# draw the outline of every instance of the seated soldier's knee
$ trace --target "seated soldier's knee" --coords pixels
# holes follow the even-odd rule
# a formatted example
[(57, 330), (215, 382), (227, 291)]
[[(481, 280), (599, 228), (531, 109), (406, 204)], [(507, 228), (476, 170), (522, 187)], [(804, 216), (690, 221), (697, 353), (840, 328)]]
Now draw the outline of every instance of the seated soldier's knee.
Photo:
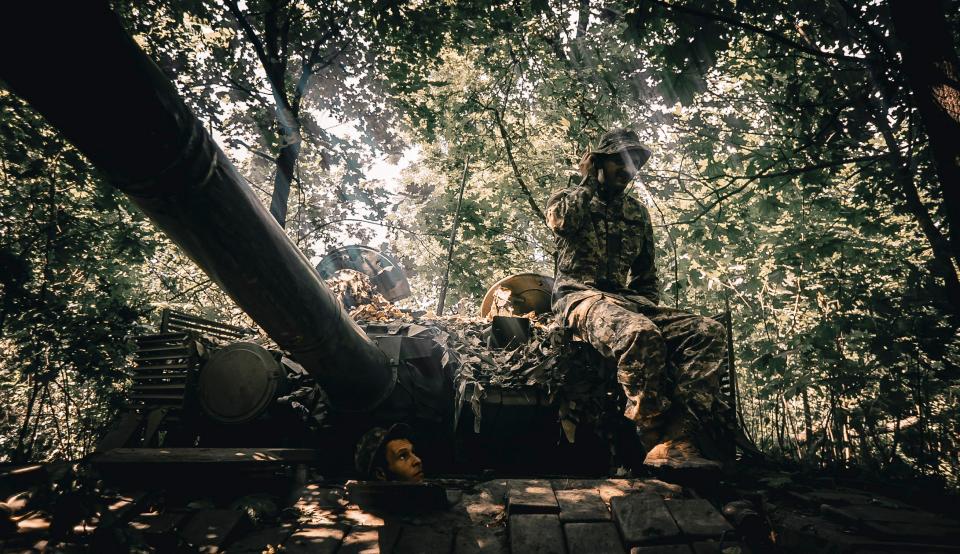
[(666, 342), (660, 330), (655, 325), (639, 325), (629, 327), (623, 338), (625, 345), (619, 364), (622, 368), (635, 365), (645, 368), (644, 373), (649, 373), (653, 371), (659, 371), (666, 362)]
[(632, 326), (638, 335), (645, 338), (656, 341), (663, 340), (663, 336), (659, 327), (658, 327), (649, 320), (645, 318), (639, 319), (638, 317), (638, 321)]
[(650, 349), (661, 349), (665, 347), (665, 340), (659, 328), (651, 322), (645, 318), (629, 326), (628, 331), (631, 337), (631, 343)]

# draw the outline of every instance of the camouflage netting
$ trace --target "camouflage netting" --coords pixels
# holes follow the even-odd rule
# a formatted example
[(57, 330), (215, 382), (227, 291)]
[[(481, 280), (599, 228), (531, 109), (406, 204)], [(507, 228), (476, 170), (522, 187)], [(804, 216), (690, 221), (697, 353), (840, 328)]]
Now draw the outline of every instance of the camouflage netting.
[(359, 323), (389, 324), (397, 334), (432, 338), (448, 350), (443, 362), (453, 364), (457, 391), (457, 406), (470, 405), (475, 417), (475, 431), (479, 432), (482, 421), (482, 401), (489, 387), (512, 389), (538, 387), (546, 393), (549, 402), (558, 404), (560, 422), (568, 441), (574, 442), (577, 426), (589, 424), (598, 431), (607, 427), (604, 423), (608, 417), (619, 418), (620, 387), (616, 383), (614, 372), (593, 350), (578, 342), (573, 341), (568, 330), (557, 325), (552, 314), (524, 314), (530, 321), (530, 340), (523, 344), (495, 349), (491, 335), (491, 320), (463, 315), (437, 316), (429, 311), (421, 316), (399, 309), (380, 295), (366, 276), (355, 271), (343, 270), (327, 282), (350, 310), (350, 315)]
[(514, 389), (537, 386), (546, 393), (548, 402), (558, 404), (560, 421), (568, 441), (573, 442), (578, 424), (589, 423), (599, 430), (602, 418), (609, 413), (619, 416), (620, 409), (616, 407), (619, 391), (612, 369), (581, 343), (572, 343), (569, 332), (555, 323), (551, 313), (540, 317), (527, 316), (531, 319), (530, 339), (527, 343), (504, 349), (491, 347), (490, 321), (484, 318), (470, 318), (458, 316), (439, 318), (420, 318), (419, 325), (432, 325), (444, 330), (448, 336), (445, 346), (456, 354), (459, 364), (457, 375), (458, 403), (469, 403), (475, 415), (475, 431), (479, 431), (482, 419), (481, 404), (487, 387)]
[(368, 276), (358, 271), (347, 269), (343, 269), (336, 272), (326, 283), (339, 298), (344, 306), (355, 320), (370, 321), (390, 321), (404, 318), (405, 314), (379, 293)]

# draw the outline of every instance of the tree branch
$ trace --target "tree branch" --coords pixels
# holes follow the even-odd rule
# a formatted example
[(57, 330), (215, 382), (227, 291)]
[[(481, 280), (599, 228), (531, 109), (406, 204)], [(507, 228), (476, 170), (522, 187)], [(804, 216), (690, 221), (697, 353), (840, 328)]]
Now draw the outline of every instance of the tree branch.
[(816, 170), (840, 166), (849, 164), (886, 158), (889, 154), (876, 154), (871, 155), (849, 158), (790, 169), (778, 172), (763, 172), (752, 175), (740, 175), (742, 176), (723, 174), (707, 178), (707, 180), (713, 180), (726, 178), (734, 181), (739, 180), (745, 180), (765, 179), (796, 175)]
[(732, 26), (757, 33), (783, 45), (818, 57), (858, 63), (868, 62), (868, 58), (844, 55), (820, 50), (796, 41), (776, 32), (758, 26), (736, 18), (690, 7), (675, 4), (662, 0), (649, 0), (651, 3), (673, 11), (704, 19), (722, 22)]
[(253, 47), (258, 58), (265, 69), (269, 69), (270, 63), (269, 58), (265, 50), (262, 42), (239, 8), (237, 4), (236, 0), (226, 0), (225, 3), (231, 13), (240, 26), (246, 37)]
[(887, 146), (894, 166), (894, 181), (898, 186), (909, 211), (915, 218), (930, 246), (940, 277), (944, 279), (947, 295), (953, 309), (954, 314), (960, 316), (960, 282), (954, 264), (957, 260), (953, 257), (948, 241), (936, 226), (921, 199), (915, 182), (903, 157), (886, 117), (883, 113), (870, 113)]
[(746, 180), (742, 185), (723, 193), (718, 188), (716, 194), (717, 198), (706, 204), (698, 214), (686, 220), (677, 221), (671, 225), (688, 224), (696, 222), (724, 200), (744, 191), (753, 181), (797, 175), (811, 171), (884, 158), (887, 155), (873, 155), (821, 163), (777, 172), (767, 171), (782, 162), (780, 161), (771, 162), (762, 172), (753, 175), (737, 176), (727, 176), (731, 181)]
[(488, 107), (487, 109), (493, 113), (500, 135), (503, 140), (508, 160), (518, 184), (525, 196), (532, 210), (545, 226), (546, 222), (545, 216), (533, 197), (532, 193), (526, 184), (515, 161), (512, 150), (512, 145), (500, 113), (496, 108)]

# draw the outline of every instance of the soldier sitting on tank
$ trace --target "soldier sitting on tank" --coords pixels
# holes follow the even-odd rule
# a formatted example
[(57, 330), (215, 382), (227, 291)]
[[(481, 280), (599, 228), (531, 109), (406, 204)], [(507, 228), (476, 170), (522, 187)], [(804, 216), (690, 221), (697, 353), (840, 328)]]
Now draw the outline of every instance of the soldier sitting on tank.
[(358, 443), (355, 455), (355, 462), (357, 470), (362, 479), (370, 480), (408, 482), (422, 482), (424, 477), (421, 460), (416, 454), (411, 440), (412, 430), (407, 424), (397, 423), (388, 428), (376, 427), (365, 433)]
[(625, 190), (651, 153), (631, 130), (619, 129), (604, 133), (597, 148), (585, 154), (579, 167), (582, 179), (578, 185), (554, 193), (548, 201), (546, 220), (556, 237), (558, 266), (552, 301), (554, 312), (581, 338), (617, 364), (617, 378), (626, 394), (625, 416), (637, 424), (640, 439), (647, 451), (644, 465), (682, 469), (719, 469), (719, 463), (704, 458), (692, 437), (698, 429), (715, 417), (719, 385), (718, 371), (724, 354), (724, 328), (716, 321), (659, 304), (659, 290), (652, 223), (647, 209), (641, 201)]

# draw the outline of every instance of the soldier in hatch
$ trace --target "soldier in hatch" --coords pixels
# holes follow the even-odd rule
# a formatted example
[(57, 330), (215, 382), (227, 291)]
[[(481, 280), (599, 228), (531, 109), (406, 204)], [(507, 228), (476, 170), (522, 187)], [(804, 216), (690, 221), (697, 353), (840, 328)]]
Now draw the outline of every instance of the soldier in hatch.
[(558, 271), (553, 294), (553, 308), (564, 323), (606, 357), (616, 360), (618, 380), (628, 397), (624, 416), (637, 423), (642, 442), (648, 451), (644, 465), (685, 469), (718, 469), (720, 464), (704, 458), (694, 443), (693, 434), (703, 422), (712, 419), (719, 390), (718, 372), (724, 353), (724, 329), (718, 322), (659, 304), (659, 290), (652, 225), (648, 211), (640, 201), (625, 190), (651, 153), (631, 130), (619, 129), (604, 133), (597, 148), (587, 152), (580, 164), (582, 179), (579, 185), (554, 193), (549, 200), (545, 217), (557, 240)]
[(362, 479), (372, 480), (410, 482), (418, 483), (423, 481), (423, 469), (421, 460), (416, 454), (411, 440), (412, 430), (407, 424), (397, 423), (388, 428), (375, 427), (363, 435), (358, 444), (355, 455), (356, 468)]

